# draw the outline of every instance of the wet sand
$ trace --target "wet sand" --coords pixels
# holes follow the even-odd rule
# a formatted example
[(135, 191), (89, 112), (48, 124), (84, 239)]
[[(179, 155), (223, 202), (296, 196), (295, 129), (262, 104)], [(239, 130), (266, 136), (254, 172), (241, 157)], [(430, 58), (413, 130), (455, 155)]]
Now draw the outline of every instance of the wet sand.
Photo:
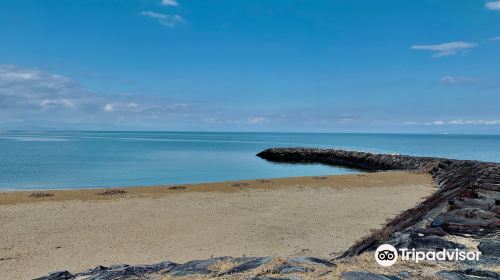
[(167, 260), (178, 262), (224, 255), (239, 256), (284, 256), (306, 255), (329, 258), (346, 249), (372, 229), (379, 228), (387, 219), (417, 204), (424, 197), (435, 191), (430, 175), (398, 172), (375, 173), (312, 177), (299, 177), (265, 180), (251, 180), (177, 186), (163, 186), (123, 188), (113, 192), (97, 189), (57, 191), (45, 191), (35, 195), (31, 192), (9, 192), (0, 194), (0, 274), (7, 279), (28, 279), (62, 269), (78, 271), (99, 265), (149, 263)]

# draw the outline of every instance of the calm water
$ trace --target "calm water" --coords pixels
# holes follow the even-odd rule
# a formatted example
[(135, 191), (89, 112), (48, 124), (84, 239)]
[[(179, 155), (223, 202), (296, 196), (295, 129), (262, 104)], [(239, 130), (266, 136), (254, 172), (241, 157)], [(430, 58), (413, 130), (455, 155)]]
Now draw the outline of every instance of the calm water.
[(300, 133), (240, 133), (152, 132), (61, 132), (1, 131), (0, 136), (0, 190), (47, 188), (73, 188), (186, 183), (309, 175), (342, 174), (353, 172), (349, 170), (319, 165), (290, 165), (269, 163), (255, 156), (257, 152), (270, 147), (288, 147), (293, 146), (338, 148), (390, 153), (397, 153), (426, 156), (432, 156), (500, 162), (500, 136), (470, 135), (421, 135), (375, 134), (322, 134)]

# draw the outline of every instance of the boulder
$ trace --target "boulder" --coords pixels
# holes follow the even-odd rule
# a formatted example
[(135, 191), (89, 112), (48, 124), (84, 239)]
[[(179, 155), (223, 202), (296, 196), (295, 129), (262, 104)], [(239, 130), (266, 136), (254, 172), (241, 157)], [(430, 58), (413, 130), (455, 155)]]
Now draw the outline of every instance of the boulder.
[(419, 228), (414, 231), (414, 232), (418, 234), (429, 235), (439, 236), (441, 237), (446, 235), (447, 234), (443, 229), (439, 227), (434, 227), (436, 228)]
[(51, 273), (47, 276), (42, 277), (33, 279), (34, 280), (71, 280), (75, 278), (69, 271), (63, 270), (65, 271), (59, 271), (53, 272)]
[(486, 239), (479, 242), (478, 248), (481, 252), (483, 256), (491, 256), (500, 258), (500, 239)]
[(293, 262), (306, 264), (315, 265), (321, 265), (329, 267), (333, 267), (337, 266), (333, 263), (327, 260), (319, 258), (311, 257), (296, 257), (291, 259), (288, 261)]
[(451, 234), (470, 234), (478, 236), (482, 236), (493, 232), (500, 229), (500, 219), (492, 212), (474, 208), (464, 208), (460, 209), (455, 209), (440, 215), (431, 223), (432, 227), (440, 227), (445, 231)]
[(350, 272), (345, 272), (341, 273), (341, 275), (342, 279), (347, 280), (399, 280), (400, 278), (392, 276), (389, 276), (368, 272), (352, 271)]
[(301, 278), (296, 276), (289, 277), (285, 278), (280, 278), (274, 277), (262, 276), (258, 277), (260, 276), (256, 277), (254, 277), (247, 279), (250, 280), (301, 280)]
[(248, 258), (251, 260), (244, 261), (240, 264), (234, 267), (221, 275), (232, 274), (244, 272), (250, 270), (251, 270), (260, 266), (266, 264), (271, 261), (271, 257), (259, 257), (257, 258)]
[(198, 274), (205, 275), (214, 273), (208, 267), (214, 264), (219, 261), (227, 259), (229, 257), (220, 257), (218, 258), (214, 258), (206, 260), (195, 260), (182, 264), (178, 265), (171, 270), (170, 270), (169, 274), (175, 276), (182, 276)]
[(298, 273), (302, 273), (314, 271), (312, 269), (298, 265), (290, 263), (286, 263), (276, 267), (273, 271), (273, 273), (278, 274), (283, 274)]
[(487, 211), (490, 210), (493, 205), (495, 205), (495, 200), (491, 199), (468, 198), (462, 198), (464, 199), (457, 199), (450, 201), (450, 203), (453, 207), (454, 208), (458, 209), (467, 208), (474, 208), (483, 210)]
[(449, 241), (443, 238), (435, 236), (425, 236), (423, 237), (414, 237), (410, 244), (409, 249), (413, 249), (413, 248), (421, 250), (433, 250), (454, 249), (466, 249), (466, 246), (455, 242)]
[(453, 280), (496, 280), (500, 279), (500, 274), (496, 273), (492, 271), (488, 271), (475, 269), (468, 269), (464, 270), (441, 271), (440, 271), (435, 274), (442, 279)]

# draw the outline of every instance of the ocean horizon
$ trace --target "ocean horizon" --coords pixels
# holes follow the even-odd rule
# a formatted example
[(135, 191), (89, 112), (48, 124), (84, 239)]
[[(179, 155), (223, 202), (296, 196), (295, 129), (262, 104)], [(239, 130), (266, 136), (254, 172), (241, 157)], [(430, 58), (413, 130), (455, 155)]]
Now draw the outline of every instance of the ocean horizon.
[(197, 183), (247, 179), (346, 174), (360, 171), (317, 164), (278, 164), (268, 162), (255, 156), (259, 152), (270, 147), (306, 147), (333, 148), (381, 153), (395, 153), (416, 156), (426, 156), (476, 160), (494, 162), (500, 162), (500, 135), (414, 134), (336, 133), (276, 133), (254, 132), (178, 132), (156, 131), (1, 131), (0, 139), (0, 191), (40, 189), (61, 189), (117, 187)]

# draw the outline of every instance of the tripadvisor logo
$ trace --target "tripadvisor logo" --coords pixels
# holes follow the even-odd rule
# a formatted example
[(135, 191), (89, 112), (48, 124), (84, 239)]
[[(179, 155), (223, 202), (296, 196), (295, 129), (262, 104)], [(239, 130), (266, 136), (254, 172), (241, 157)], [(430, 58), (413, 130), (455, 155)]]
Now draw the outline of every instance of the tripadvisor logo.
[[(437, 261), (435, 260), (444, 261), (478, 261), (481, 253), (477, 251), (468, 251), (457, 249), (445, 249), (437, 251), (428, 250), (422, 251), (418, 251), (415, 249), (399, 248), (399, 254), (401, 261), (412, 261), (416, 263), (420, 261)], [(398, 250), (394, 246), (387, 244), (382, 244), (375, 250), (375, 259), (378, 264), (385, 267), (392, 266), (398, 259)]]
[(391, 245), (387, 244), (381, 244), (377, 249), (375, 253), (375, 259), (379, 265), (386, 267), (391, 266), (395, 263), (396, 263), (398, 255), (396, 248)]

